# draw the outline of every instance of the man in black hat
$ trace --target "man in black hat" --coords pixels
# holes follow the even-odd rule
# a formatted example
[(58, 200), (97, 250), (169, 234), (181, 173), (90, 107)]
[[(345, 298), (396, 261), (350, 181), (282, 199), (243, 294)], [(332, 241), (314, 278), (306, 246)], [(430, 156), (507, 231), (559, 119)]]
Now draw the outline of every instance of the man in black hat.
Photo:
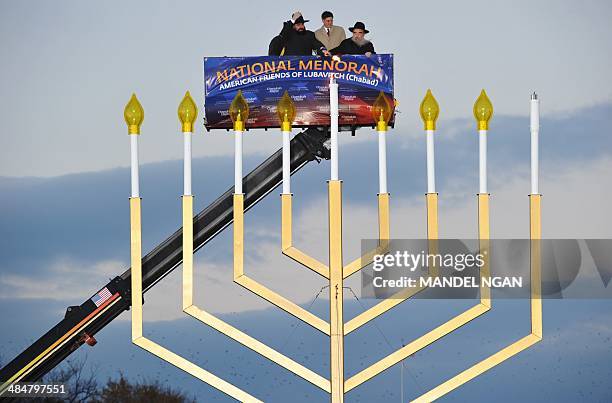
[(356, 54), (369, 56), (376, 53), (373, 45), (369, 40), (365, 39), (365, 34), (369, 33), (363, 22), (356, 22), (353, 27), (349, 27), (349, 31), (353, 34), (351, 38), (348, 38), (341, 42), (339, 46), (330, 50), (330, 53), (334, 55), (339, 54)]
[(269, 49), (269, 55), (312, 55), (313, 51), (320, 55), (329, 55), (329, 53), (323, 44), (315, 38), (315, 34), (305, 28), (305, 23), (310, 20), (304, 20), (301, 12), (297, 11), (292, 14), (292, 19), (283, 23), (283, 28), (280, 34), (272, 40)]

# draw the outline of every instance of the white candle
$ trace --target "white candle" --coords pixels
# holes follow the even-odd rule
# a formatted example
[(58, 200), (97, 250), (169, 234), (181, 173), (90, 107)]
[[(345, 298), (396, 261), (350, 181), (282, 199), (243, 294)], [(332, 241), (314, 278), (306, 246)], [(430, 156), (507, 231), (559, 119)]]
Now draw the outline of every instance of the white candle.
[(386, 137), (386, 131), (378, 131), (378, 140), (379, 162), (379, 193), (382, 194), (388, 193), (387, 184), (387, 160)]
[(330, 108), (331, 130), (330, 136), (331, 172), (331, 180), (338, 180), (338, 119), (339, 115), (338, 110), (338, 85), (333, 77), (332, 76), (329, 87), (330, 91)]
[(487, 187), (487, 130), (479, 130), (479, 193), (484, 194), (488, 194)]
[(530, 120), (531, 142), (531, 194), (539, 194), (539, 101), (536, 93), (534, 92), (531, 97), (530, 108)]
[(434, 136), (435, 130), (426, 130), (427, 154), (427, 193), (435, 193), (435, 165)]
[(290, 167), (290, 139), (291, 131), (282, 131), (282, 138), (283, 141), (282, 146), (282, 164), (283, 190), (282, 194), (290, 194), (291, 192), (290, 180), (291, 176)]
[(139, 135), (135, 134), (130, 135), (131, 165), (131, 197), (134, 198), (140, 197), (139, 194), (139, 171), (138, 148), (138, 139)]
[(191, 162), (192, 158), (192, 151), (191, 142), (192, 132), (184, 132), (184, 195), (188, 196), (192, 195), (192, 166)]
[(243, 194), (242, 183), (242, 169), (243, 149), (242, 138), (243, 132), (235, 129), (235, 194)]

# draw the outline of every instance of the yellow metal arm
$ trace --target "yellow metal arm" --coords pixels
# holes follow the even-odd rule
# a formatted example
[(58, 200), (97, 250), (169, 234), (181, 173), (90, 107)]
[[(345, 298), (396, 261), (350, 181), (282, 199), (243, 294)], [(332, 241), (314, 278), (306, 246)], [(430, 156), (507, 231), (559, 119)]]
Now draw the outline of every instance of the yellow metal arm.
[(329, 279), (329, 267), (316, 259), (310, 256), (293, 246), (292, 235), (292, 194), (281, 194), (281, 205), (282, 209), (281, 218), (281, 242), (283, 254), (291, 258), (297, 262), (310, 269), (327, 279)]
[(533, 194), (529, 196), (530, 200), (530, 230), (531, 252), (530, 256), (531, 262), (531, 333), (541, 339), (543, 335), (541, 288), (541, 241), (542, 237), (541, 232), (541, 194)]
[[(490, 292), (488, 288), (481, 286), (481, 299), (480, 303), (456, 316), (450, 320), (427, 333), (348, 379), (345, 384), (346, 392), (356, 387), (422, 349), (490, 310)], [(395, 295), (402, 294), (403, 299), (386, 299), (350, 321), (346, 325), (345, 333), (348, 333), (402, 302), (407, 298), (423, 290), (422, 288), (409, 289), (401, 291)], [(437, 194), (429, 192), (426, 196), (427, 212), (427, 228), (430, 254), (437, 252), (438, 224)], [(488, 194), (478, 194), (478, 203), (479, 237), (481, 245), (488, 246), (489, 230), (489, 221)], [(488, 264), (485, 269), (480, 272), (481, 280), (488, 272)], [(437, 267), (430, 267), (430, 275), (437, 275)], [(484, 239), (487, 243), (483, 244)]]
[(235, 193), (234, 198), (234, 281), (250, 291), (263, 298), (327, 335), (330, 335), (330, 324), (300, 306), (276, 293), (260, 283), (244, 274), (244, 195)]
[[(283, 367), (329, 393), (333, 403), (343, 403), (344, 394), (490, 310), (491, 306), (491, 292), (489, 288), (481, 286), (479, 303), (346, 380), (344, 374), (344, 336), (425, 288), (405, 290), (371, 308), (344, 324), (343, 319), (343, 279), (371, 263), (374, 255), (386, 253), (389, 248), (389, 194), (379, 194), (379, 246), (345, 267), (342, 262), (342, 185), (340, 181), (328, 181), (329, 220), (329, 267), (292, 247), (291, 195), (283, 195), (282, 202), (283, 252), (329, 280), (330, 322), (326, 322), (244, 274), (244, 194), (234, 194), (234, 281), (326, 334), (330, 337), (330, 380), (326, 379), (318, 374), (193, 304), (193, 196), (183, 196), (183, 310), (188, 314)], [(542, 334), (541, 272), (540, 264), (541, 254), (540, 240), (541, 236), (540, 195), (530, 195), (531, 281), (531, 333), (418, 397), (415, 402), (430, 402), (444, 395), (541, 340)], [(143, 336), (140, 199), (134, 197), (130, 200), (132, 279), (132, 342), (234, 398), (244, 402), (260, 402), (256, 398), (182, 357)], [(489, 194), (478, 194), (478, 225), (480, 253), (485, 254), (485, 265), (480, 269), (481, 284), (482, 278), (490, 275), (490, 255)], [(430, 253), (438, 253), (438, 224), (437, 193), (426, 194), (427, 210), (427, 233)], [(438, 275), (438, 267), (429, 267), (429, 275)]]
[(377, 247), (356, 259), (344, 267), (343, 277), (345, 279), (372, 263), (375, 255), (379, 255), (388, 252), (389, 248), (390, 232), (389, 204), (390, 194), (388, 193), (383, 193), (378, 195), (378, 210), (379, 232), (379, 242)]
[(342, 223), (342, 182), (337, 180), (329, 180), (328, 185), (329, 239), (329, 260), (330, 272), (329, 289), (330, 311), (330, 364), (331, 398), (332, 403), (344, 403), (344, 345), (343, 294), (344, 290), (343, 286)]
[(142, 277), (142, 270), (141, 261), (142, 257), (141, 226), (141, 198), (130, 198), (131, 247), (131, 281), (132, 303), (132, 342), (138, 346), (194, 376), (241, 402), (261, 402), (260, 400), (191, 362), (149, 339), (143, 336)]
[[(484, 254), (484, 265), (480, 269), (480, 274), (481, 280), (486, 277), (490, 277), (490, 241), (489, 204), (490, 194), (478, 194), (478, 220), (479, 242), (479, 253)], [(480, 283), (480, 290), (481, 304), (491, 308), (491, 291), (489, 287), (483, 285), (482, 280)]]
[(193, 196), (183, 196), (183, 311), (191, 316), (267, 358), (329, 393), (330, 389), (330, 381), (293, 360), (243, 332), (208, 312), (193, 304)]
[(481, 315), (489, 309), (481, 304), (478, 304), (471, 308), (413, 341), (348, 379), (345, 384), (345, 392), (349, 391), (377, 375), (408, 357), (424, 348)]
[(499, 364), (542, 340), (542, 312), (541, 289), (541, 194), (530, 194), (530, 246), (531, 290), (530, 299), (531, 333), (494, 354), (488, 357), (417, 398), (412, 402), (428, 403), (441, 397)]
[(533, 335), (528, 335), (480, 362), (426, 393), (413, 400), (413, 403), (429, 403), (439, 398), (497, 365), (509, 358), (528, 348), (539, 341), (540, 339)]
[[(415, 287), (413, 288), (406, 288), (381, 301), (374, 306), (359, 314), (345, 324), (344, 330), (345, 336), (357, 329), (425, 289), (427, 287)], [(427, 218), (427, 231), (429, 242), (429, 253), (436, 253), (437, 249), (438, 227), (437, 202), (437, 193), (426, 194)], [(381, 236), (381, 244), (386, 238), (386, 249), (380, 253), (388, 252), (390, 236), (388, 230), (389, 215), (388, 198), (381, 200), (379, 194), (379, 217), (386, 217), (386, 224), (384, 219), (379, 219), (380, 233), (383, 234), (385, 229), (387, 230), (386, 237)], [(434, 265), (429, 268), (429, 274), (433, 276), (437, 275), (437, 269)], [(383, 211), (381, 215), (381, 210), (386, 210), (386, 215)]]

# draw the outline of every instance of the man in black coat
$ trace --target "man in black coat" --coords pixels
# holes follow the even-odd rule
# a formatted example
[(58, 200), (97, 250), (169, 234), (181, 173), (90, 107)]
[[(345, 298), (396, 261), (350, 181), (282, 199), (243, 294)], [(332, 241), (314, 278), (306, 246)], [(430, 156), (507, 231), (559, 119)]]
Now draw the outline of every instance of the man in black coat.
[(369, 40), (365, 39), (365, 34), (369, 33), (363, 22), (356, 22), (353, 27), (349, 28), (353, 35), (349, 38), (343, 40), (339, 46), (330, 50), (330, 53), (334, 55), (339, 54), (353, 54), (369, 56), (376, 53), (373, 44)]
[(298, 11), (292, 15), (292, 19), (283, 23), (283, 28), (279, 36), (275, 37), (270, 44), (269, 51), (269, 55), (312, 55), (313, 50), (319, 55), (329, 55), (329, 53), (323, 44), (315, 38), (314, 32), (305, 29), (305, 23), (309, 21), (304, 19), (301, 13)]

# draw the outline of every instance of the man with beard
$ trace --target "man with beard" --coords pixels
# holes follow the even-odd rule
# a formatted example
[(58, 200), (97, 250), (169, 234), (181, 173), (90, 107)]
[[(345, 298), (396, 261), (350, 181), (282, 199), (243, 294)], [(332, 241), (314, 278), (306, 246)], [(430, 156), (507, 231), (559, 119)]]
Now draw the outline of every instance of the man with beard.
[(365, 34), (369, 33), (363, 22), (356, 22), (353, 27), (349, 28), (353, 35), (349, 38), (343, 40), (339, 46), (330, 50), (330, 53), (334, 55), (339, 54), (353, 54), (369, 56), (376, 53), (373, 45), (369, 40), (365, 39)]
[(292, 15), (292, 20), (284, 22), (283, 28), (279, 36), (275, 37), (270, 44), (269, 51), (269, 55), (312, 55), (313, 51), (320, 55), (330, 56), (330, 54), (322, 43), (316, 39), (312, 31), (306, 30), (305, 25), (309, 20), (304, 20), (301, 12), (297, 11)]

